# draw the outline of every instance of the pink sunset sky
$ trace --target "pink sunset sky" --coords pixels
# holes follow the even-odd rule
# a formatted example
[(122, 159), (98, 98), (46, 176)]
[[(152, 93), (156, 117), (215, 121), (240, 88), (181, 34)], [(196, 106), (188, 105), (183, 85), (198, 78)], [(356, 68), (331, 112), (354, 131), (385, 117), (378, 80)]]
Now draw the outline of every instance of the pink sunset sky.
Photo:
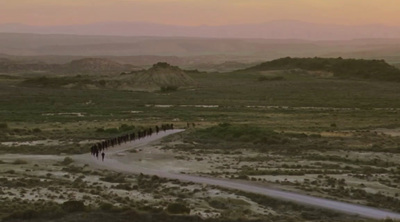
[(66, 25), (121, 21), (128, 22), (147, 22), (188, 26), (209, 25), (220, 25), (269, 22), (275, 20), (298, 20), (307, 22), (352, 25), (380, 24), (392, 26), (400, 26), (400, 0), (395, 0), (0, 0), (0, 23), (19, 23), (31, 25)]

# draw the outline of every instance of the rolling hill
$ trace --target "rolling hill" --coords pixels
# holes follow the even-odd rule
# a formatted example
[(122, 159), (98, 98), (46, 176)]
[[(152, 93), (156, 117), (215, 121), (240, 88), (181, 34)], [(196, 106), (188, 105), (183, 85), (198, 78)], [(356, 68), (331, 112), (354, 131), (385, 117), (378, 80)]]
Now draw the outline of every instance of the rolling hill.
[(174, 91), (181, 87), (191, 87), (196, 85), (195, 81), (182, 70), (178, 67), (169, 65), (168, 63), (158, 63), (153, 65), (150, 69), (137, 71), (133, 71), (129, 73), (124, 72), (119, 75), (114, 75), (102, 76), (99, 78), (95, 78), (85, 75), (49, 77), (44, 76), (32, 78), (23, 81), (22, 85), (30, 87), (70, 88), (87, 89), (100, 89), (102, 88), (124, 90), (141, 91)]
[(128, 74), (122, 75), (121, 74), (123, 87), (136, 89), (137, 90), (151, 91), (163, 89), (176, 89), (180, 87), (187, 87), (195, 85), (195, 81), (190, 77), (184, 71), (178, 67), (169, 65), (168, 63), (160, 62), (155, 64), (150, 68), (146, 70), (135, 71)]
[(320, 71), (332, 73), (334, 77), (350, 79), (365, 79), (389, 81), (400, 81), (400, 70), (394, 66), (390, 65), (383, 60), (348, 59), (338, 58), (295, 58), (287, 57), (262, 63), (258, 65), (243, 70), (246, 71), (257, 71), (280, 70), (284, 70), (299, 69), (307, 71)]

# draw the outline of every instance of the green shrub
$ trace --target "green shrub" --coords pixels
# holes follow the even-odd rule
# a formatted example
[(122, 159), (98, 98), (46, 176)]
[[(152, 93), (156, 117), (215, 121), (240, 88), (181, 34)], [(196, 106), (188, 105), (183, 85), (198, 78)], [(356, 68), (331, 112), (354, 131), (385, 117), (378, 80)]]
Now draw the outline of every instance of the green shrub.
[(177, 86), (161, 86), (160, 89), (161, 92), (172, 92), (177, 91), (179, 87)]
[(111, 174), (109, 175), (108, 175), (104, 177), (100, 178), (100, 180), (112, 183), (124, 183), (126, 182), (125, 177), (124, 175), (120, 174)]
[(27, 164), (27, 161), (19, 159), (16, 159), (12, 164), (18, 165)]
[(111, 203), (103, 202), (99, 204), (99, 209), (101, 209), (103, 211), (112, 211), (114, 207), (113, 206)]
[(36, 218), (40, 216), (40, 213), (37, 211), (32, 209), (28, 209), (23, 211), (17, 212), (16, 212), (5, 218), (8, 219), (15, 219), (30, 220)]
[(38, 133), (42, 132), (42, 130), (38, 128), (34, 128), (33, 131), (34, 133)]
[(82, 167), (70, 165), (71, 166), (68, 166), (62, 169), (63, 171), (71, 173), (83, 173), (83, 169)]
[(133, 190), (132, 186), (130, 184), (126, 183), (121, 183), (115, 186), (116, 189), (127, 190)]
[(247, 125), (232, 125), (228, 123), (222, 123), (217, 126), (199, 130), (196, 133), (199, 138), (207, 140), (209, 139), (213, 139), (229, 141), (243, 142), (247, 143), (250, 142), (256, 144), (283, 144), (287, 142), (287, 140), (285, 136), (268, 129), (255, 126)]
[(97, 127), (96, 132), (104, 132), (105, 131), (104, 128), (98, 128)]
[(119, 127), (119, 130), (123, 132), (126, 131), (130, 131), (135, 129), (135, 126), (131, 125), (123, 124)]
[(190, 214), (190, 208), (186, 207), (184, 204), (180, 203), (172, 203), (168, 205), (166, 210), (167, 210), (168, 213), (175, 214)]
[(216, 209), (228, 209), (228, 206), (226, 205), (227, 204), (219, 200), (211, 200), (209, 203), (210, 206)]
[(63, 161), (61, 162), (60, 163), (60, 164), (66, 166), (64, 165), (68, 165), (74, 162), (74, 160), (70, 157), (65, 157)]
[(105, 129), (104, 132), (107, 133), (112, 134), (116, 134), (120, 132), (118, 128), (107, 128), (109, 129)]
[(260, 76), (258, 79), (258, 81), (262, 82), (265, 81), (280, 81), (285, 80), (285, 78), (281, 76)]
[(6, 123), (0, 123), (0, 130), (3, 129), (8, 129), (8, 124)]
[(54, 77), (48, 77), (42, 76), (44, 77), (37, 77), (28, 79), (23, 81), (21, 84), (25, 86), (49, 87), (53, 88), (64, 86), (70, 84), (83, 85), (88, 84), (99, 85), (106, 84), (106, 82), (101, 80), (98, 82), (91, 80), (91, 79), (80, 76), (74, 76)]
[(81, 201), (67, 201), (62, 204), (62, 209), (67, 212), (81, 212), (86, 210), (84, 203)]
[(106, 85), (106, 81), (105, 80), (101, 80), (97, 82), (99, 83), (99, 85), (103, 87)]

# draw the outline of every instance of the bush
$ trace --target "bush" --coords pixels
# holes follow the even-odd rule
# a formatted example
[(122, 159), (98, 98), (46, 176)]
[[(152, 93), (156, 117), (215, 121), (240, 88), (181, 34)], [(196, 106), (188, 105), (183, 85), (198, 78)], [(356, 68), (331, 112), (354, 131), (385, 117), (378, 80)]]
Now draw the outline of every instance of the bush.
[(99, 85), (103, 87), (106, 85), (106, 81), (105, 80), (101, 80), (97, 82), (99, 83)]
[(167, 210), (168, 213), (175, 214), (190, 214), (190, 208), (186, 207), (184, 204), (180, 203), (172, 203), (168, 205), (166, 210)]
[(223, 202), (219, 200), (211, 200), (209, 203), (210, 206), (216, 209), (228, 209), (228, 206)]
[(99, 206), (99, 210), (100, 209), (103, 211), (112, 211), (114, 207), (113, 206), (111, 203), (102, 202)]
[(228, 123), (222, 123), (217, 126), (212, 127), (200, 130), (195, 133), (202, 139), (208, 140), (211, 139), (215, 139), (229, 141), (242, 142), (246, 143), (251, 142), (255, 144), (283, 144), (288, 141), (284, 135), (280, 134), (268, 129), (255, 126), (247, 125), (232, 125)]
[(19, 159), (16, 159), (13, 163), (13, 164), (18, 165), (27, 164), (27, 161)]
[(80, 212), (85, 211), (85, 206), (83, 202), (81, 201), (67, 201), (62, 204), (62, 209), (67, 212)]
[(270, 76), (272, 77), (266, 76), (262, 76), (258, 78), (258, 81), (262, 82), (265, 81), (280, 81), (285, 80), (285, 78), (281, 76)]
[(124, 183), (126, 182), (125, 177), (124, 175), (120, 174), (111, 174), (109, 175), (108, 175), (104, 177), (100, 178), (100, 180), (112, 183)]
[(135, 126), (131, 125), (123, 124), (119, 127), (119, 130), (123, 132), (126, 131), (130, 131), (135, 129)]
[(170, 92), (177, 91), (179, 87), (177, 86), (161, 86), (160, 89), (161, 92)]
[(63, 161), (61, 162), (60, 163), (60, 164), (65, 166), (70, 164), (74, 162), (74, 160), (70, 157), (65, 157)]
[(17, 212), (16, 212), (5, 218), (6, 219), (17, 219), (28, 220), (33, 219), (39, 217), (39, 214), (41, 214), (37, 211), (32, 209), (28, 209), (28, 210)]
[(71, 166), (68, 166), (62, 169), (63, 171), (71, 173), (82, 173), (84, 172), (82, 167), (70, 165)]
[(114, 134), (116, 134), (120, 132), (118, 128), (108, 128), (104, 130), (105, 133)]
[(117, 185), (113, 188), (124, 190), (133, 190), (132, 186), (130, 184), (126, 183), (122, 183)]
[(34, 128), (33, 131), (34, 133), (38, 133), (42, 132), (42, 130), (38, 128)]
[(6, 123), (0, 123), (0, 130), (3, 129), (8, 129), (8, 124)]
[(104, 128), (98, 128), (97, 127), (96, 132), (104, 132), (105, 131)]
[[(15, 206), (19, 206), (18, 208), (14, 208), (11, 212), (6, 212), (10, 214), (2, 219), (4, 221), (59, 221), (54, 219), (64, 216), (66, 212), (62, 210), (62, 205), (52, 202), (37, 202), (31, 203), (16, 201)], [(54, 220), (48, 220), (52, 218)]]

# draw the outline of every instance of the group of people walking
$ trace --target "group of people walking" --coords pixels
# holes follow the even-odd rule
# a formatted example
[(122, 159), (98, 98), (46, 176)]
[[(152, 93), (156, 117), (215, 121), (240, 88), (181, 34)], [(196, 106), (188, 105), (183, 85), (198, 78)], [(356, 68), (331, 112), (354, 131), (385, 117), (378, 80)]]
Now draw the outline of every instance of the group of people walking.
[(111, 147), (117, 146), (123, 144), (121, 143), (125, 143), (141, 139), (150, 136), (154, 133), (159, 133), (160, 131), (164, 131), (174, 129), (174, 125), (172, 124), (162, 124), (161, 127), (157, 126), (155, 126), (154, 131), (152, 127), (151, 127), (147, 129), (140, 130), (135, 133), (135, 132), (130, 133), (120, 136), (102, 141), (95, 144), (90, 147), (90, 151), (92, 156), (99, 158), (100, 154), (103, 162), (104, 161), (105, 155), (105, 150)]

